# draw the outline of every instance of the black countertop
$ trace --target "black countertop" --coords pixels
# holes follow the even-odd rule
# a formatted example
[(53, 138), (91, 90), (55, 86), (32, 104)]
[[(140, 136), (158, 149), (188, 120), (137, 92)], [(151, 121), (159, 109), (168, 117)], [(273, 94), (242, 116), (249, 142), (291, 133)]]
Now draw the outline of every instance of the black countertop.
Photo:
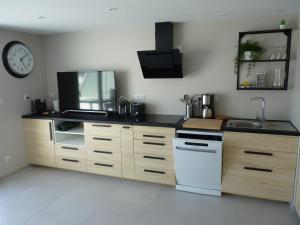
[(156, 126), (177, 128), (181, 125), (183, 118), (182, 116), (174, 115), (152, 115), (150, 114), (146, 115), (144, 120), (137, 121), (131, 118), (125, 117), (121, 117), (118, 115), (114, 114), (106, 116), (105, 115), (88, 113), (70, 113), (62, 114), (59, 113), (55, 114), (51, 114), (47, 115), (35, 114), (25, 115), (21, 118), (34, 119), (50, 119), (70, 121), (92, 122), (122, 124), (128, 124), (146, 126)]
[[(151, 126), (168, 127), (181, 129), (196, 130), (194, 129), (182, 128), (183, 120), (183, 116), (173, 115), (152, 115), (150, 114), (146, 115), (144, 120), (139, 121), (135, 121), (134, 119), (126, 117), (121, 117), (115, 114), (107, 116), (98, 114), (80, 113), (70, 113), (62, 114), (58, 113), (56, 114), (52, 114), (46, 115), (36, 114), (24, 115), (23, 118), (34, 119), (49, 119), (62, 120), (73, 121), (101, 123), (126, 124), (138, 125), (143, 126)], [(281, 135), (300, 136), (300, 134), (296, 127), (289, 121), (283, 121), (291, 123), (295, 127), (295, 131), (270, 130), (262, 129), (233, 128), (226, 127), (227, 122), (226, 119), (222, 125), (221, 131), (241, 132), (252, 133), (273, 134), (277, 135)], [(242, 119), (240, 118), (229, 118), (232, 119)], [(210, 131), (208, 130), (203, 130), (204, 131)]]

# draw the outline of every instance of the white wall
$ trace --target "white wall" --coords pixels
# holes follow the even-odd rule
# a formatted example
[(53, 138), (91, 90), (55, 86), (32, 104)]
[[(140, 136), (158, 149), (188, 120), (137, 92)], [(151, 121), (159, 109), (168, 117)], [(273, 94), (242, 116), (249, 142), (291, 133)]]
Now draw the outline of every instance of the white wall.
[[(300, 95), (300, 37), (299, 35), (297, 43), (297, 47), (298, 51), (297, 52), (296, 69), (296, 73), (293, 74), (295, 75), (291, 77), (291, 84), (292, 84), (290, 88), (290, 108), (289, 106), (290, 112), (290, 118), (298, 128), (299, 130), (300, 128), (300, 103), (299, 99)], [(299, 31), (300, 21), (300, 12), (298, 15), (298, 29)]]
[(135, 93), (145, 93), (148, 106), (148, 113), (163, 114), (184, 114), (184, 106), (178, 99), (185, 94), (203, 93), (207, 92), (219, 94), (220, 98), (217, 107), (218, 114), (240, 117), (254, 117), (259, 110), (259, 105), (254, 103), (248, 104), (251, 96), (265, 96), (267, 103), (266, 115), (268, 119), (288, 119), (288, 92), (284, 91), (236, 91), (236, 76), (233, 72), (233, 60), (235, 56), (239, 31), (255, 30), (276, 28), (280, 20), (284, 17), (290, 27), (296, 27), (297, 21), (297, 15), (282, 16), (220, 21), (205, 21), (197, 23), (176, 24), (174, 34), (174, 45), (181, 45), (183, 52), (184, 79), (143, 79), (136, 52), (138, 50), (154, 49), (154, 24), (147, 25), (142, 27), (113, 27), (109, 29), (100, 29), (93, 31), (52, 35), (45, 37), (46, 69), (49, 95), (54, 92), (54, 99), (57, 95), (56, 72), (81, 69), (111, 69), (116, 70), (118, 79), (119, 93), (133, 99)]
[[(23, 100), (23, 97), (26, 93), (35, 98), (46, 96), (46, 83), (44, 66), (43, 40), (40, 36), (4, 30), (0, 30), (0, 46), (1, 52), (7, 42), (15, 40), (23, 42), (32, 50), (34, 56), (35, 64), (33, 71), (29, 76), (23, 79), (17, 79), (8, 74), (3, 65), (2, 59), (0, 65), (0, 96), (3, 100), (4, 104), (0, 106), (0, 177), (8, 174), (26, 165), (27, 164), (22, 122), (21, 115), (30, 113), (30, 105)], [(9, 155), (12, 156), (12, 160), (6, 164), (4, 157)]]

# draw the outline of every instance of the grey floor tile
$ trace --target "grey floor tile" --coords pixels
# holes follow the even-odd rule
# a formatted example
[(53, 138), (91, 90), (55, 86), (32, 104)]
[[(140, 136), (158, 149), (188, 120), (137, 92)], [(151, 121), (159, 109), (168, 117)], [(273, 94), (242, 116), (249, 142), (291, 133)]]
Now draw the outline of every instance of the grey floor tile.
[(173, 187), (155, 184), (119, 179), (108, 177), (49, 168), (35, 167), (29, 167), (17, 173), (0, 181), (0, 225), (294, 225), (299, 224), (299, 218), (289, 208), (288, 204), (264, 200), (228, 195), (217, 197), (176, 191)]
[(104, 201), (100, 203), (96, 209), (81, 225), (134, 225), (138, 225), (143, 217), (147, 211), (147, 207), (129, 203), (122, 202), (118, 201), (111, 200), (109, 201)]

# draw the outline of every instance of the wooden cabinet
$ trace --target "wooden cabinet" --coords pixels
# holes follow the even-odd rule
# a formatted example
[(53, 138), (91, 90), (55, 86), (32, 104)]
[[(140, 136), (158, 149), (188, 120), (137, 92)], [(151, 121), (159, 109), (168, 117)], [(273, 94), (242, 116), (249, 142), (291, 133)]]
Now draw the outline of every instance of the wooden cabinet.
[(159, 183), (171, 185), (175, 185), (175, 176), (173, 155), (172, 146), (172, 140), (175, 136), (175, 129), (173, 128), (149, 127), (143, 126), (134, 126), (134, 150), (135, 172), (135, 178), (140, 180)]
[(76, 126), (66, 131), (61, 131), (56, 128), (64, 122), (60, 120), (53, 120), (25, 119), (24, 123), (28, 152), (28, 156), (31, 163), (46, 166), (53, 166), (64, 169), (93, 173), (98, 174), (146, 181), (171, 185), (175, 185), (175, 176), (172, 146), (172, 140), (175, 136), (175, 129), (171, 128), (146, 126), (138, 126), (101, 123), (91, 123), (87, 122), (81, 123), (75, 122)]
[(33, 164), (52, 167), (56, 167), (55, 159), (55, 155), (53, 135), (52, 120), (41, 120), (23, 119), (26, 143), (27, 152), (29, 163)]
[(229, 193), (255, 197), (281, 201), (288, 202), (292, 201), (296, 162), (298, 146), (298, 137), (278, 135), (259, 134), (231, 132), (225, 132), (224, 137), (223, 160), (222, 191)]
[(298, 166), (298, 174), (296, 186), (295, 189), (296, 187), (295, 203), (295, 205), (296, 211), (299, 217), (300, 217), (300, 166)]
[(122, 177), (121, 162), (122, 164), (121, 145), (121, 126), (115, 124), (93, 123), (84, 123), (84, 128), (86, 145), (87, 149), (87, 168), (88, 172), (93, 173), (118, 177)]
[(134, 159), (134, 155), (133, 132), (133, 126), (129, 125), (124, 125), (122, 126), (121, 127), (121, 142), (122, 162), (122, 176), (125, 178), (134, 179), (135, 175), (134, 167), (135, 163)]

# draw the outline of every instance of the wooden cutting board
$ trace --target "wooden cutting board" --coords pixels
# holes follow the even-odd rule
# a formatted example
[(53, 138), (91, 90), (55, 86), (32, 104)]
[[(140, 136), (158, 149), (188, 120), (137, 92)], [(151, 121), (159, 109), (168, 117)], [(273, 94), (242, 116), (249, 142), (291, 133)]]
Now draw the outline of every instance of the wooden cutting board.
[(222, 119), (205, 119), (195, 118), (191, 118), (189, 119), (183, 123), (183, 128), (201, 129), (216, 130), (221, 130), (221, 128), (223, 121)]

